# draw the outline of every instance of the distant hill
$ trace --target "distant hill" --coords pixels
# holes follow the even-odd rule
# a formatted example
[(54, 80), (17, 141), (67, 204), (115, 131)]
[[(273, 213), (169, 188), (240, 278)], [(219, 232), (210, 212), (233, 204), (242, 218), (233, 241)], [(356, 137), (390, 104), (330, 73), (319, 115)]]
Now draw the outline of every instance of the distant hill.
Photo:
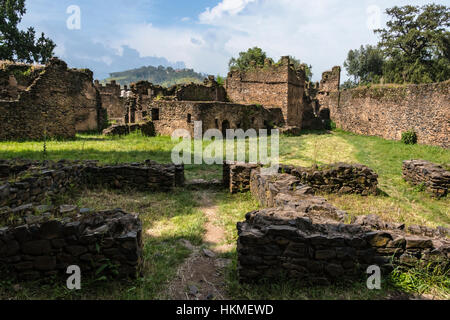
[(189, 83), (193, 82), (196, 83), (202, 83), (207, 74), (198, 73), (191, 69), (175, 69), (171, 67), (166, 67), (160, 66), (158, 67), (148, 66), (135, 69), (119, 72), (110, 73), (110, 77), (102, 81), (104, 83), (115, 79), (117, 83), (121, 85), (128, 85), (136, 81), (146, 80), (154, 84), (161, 85), (167, 87), (178, 84)]

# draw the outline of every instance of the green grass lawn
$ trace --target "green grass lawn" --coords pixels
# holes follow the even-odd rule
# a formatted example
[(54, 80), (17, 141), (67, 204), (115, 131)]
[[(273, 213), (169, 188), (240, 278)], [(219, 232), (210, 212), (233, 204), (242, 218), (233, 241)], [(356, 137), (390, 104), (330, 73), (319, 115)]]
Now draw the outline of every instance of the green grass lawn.
[[(201, 244), (205, 219), (200, 210), (201, 201), (197, 192), (181, 189), (169, 194), (96, 190), (92, 191), (80, 190), (76, 196), (67, 196), (59, 201), (97, 209), (122, 208), (127, 211), (140, 213), (144, 226), (144, 276), (138, 280), (118, 283), (110, 283), (91, 279), (84, 281), (82, 292), (70, 292), (59, 282), (29, 283), (18, 286), (8, 281), (0, 283), (0, 299), (14, 298), (19, 299), (50, 299), (54, 298), (75, 299), (154, 299), (166, 297), (165, 288), (168, 282), (175, 275), (177, 268), (190, 253), (179, 243), (179, 239), (186, 239), (197, 245)], [(308, 132), (299, 137), (280, 137), (280, 163), (306, 166), (338, 162), (359, 163), (367, 165), (378, 173), (382, 195), (365, 197), (354, 195), (323, 195), (332, 203), (353, 215), (377, 214), (388, 220), (432, 226), (442, 225), (450, 228), (450, 199), (446, 198), (438, 200), (404, 182), (401, 175), (402, 160), (423, 159), (442, 164), (450, 164), (450, 151), (436, 147), (417, 145), (408, 146), (396, 141), (387, 141), (380, 138), (360, 136), (339, 131), (328, 133)], [(44, 142), (0, 142), (0, 159), (24, 158), (41, 160), (78, 159), (98, 160), (106, 164), (143, 161), (149, 159), (164, 163), (170, 162), (172, 149), (177, 144), (168, 137), (144, 137), (136, 133), (122, 137), (106, 137), (90, 134), (81, 134), (73, 141), (47, 141), (44, 153)], [(370, 299), (381, 298), (396, 288), (414, 292), (437, 292), (440, 296), (448, 294), (448, 277), (440, 275), (420, 275), (420, 270), (398, 273), (393, 281), (385, 281), (382, 292), (369, 292), (363, 283), (347, 288), (339, 287), (300, 289), (291, 283), (254, 286), (240, 286), (236, 279), (236, 254), (234, 249), (226, 255), (233, 260), (227, 279), (230, 297), (240, 299)], [(220, 224), (225, 230), (228, 244), (236, 243), (236, 222), (244, 220), (245, 214), (258, 208), (258, 204), (249, 194), (235, 195), (219, 192), (214, 199), (220, 209)], [(221, 178), (222, 170), (220, 165), (203, 165), (186, 165), (186, 179), (201, 178), (208, 179)]]

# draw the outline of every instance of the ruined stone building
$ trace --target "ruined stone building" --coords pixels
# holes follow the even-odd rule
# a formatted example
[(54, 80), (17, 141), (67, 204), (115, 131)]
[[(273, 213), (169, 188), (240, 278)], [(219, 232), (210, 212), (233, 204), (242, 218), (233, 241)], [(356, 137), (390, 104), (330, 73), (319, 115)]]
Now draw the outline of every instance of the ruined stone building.
[(93, 83), (93, 73), (89, 70), (68, 69), (66, 63), (54, 57), (46, 66), (22, 64), (18, 64), (4, 61), (0, 63), (0, 140), (41, 139), (48, 137), (72, 138), (79, 131), (99, 130), (104, 120), (100, 97)]
[(388, 139), (399, 140), (403, 132), (413, 129), (417, 134), (419, 143), (449, 147), (450, 127), (450, 81), (434, 84), (412, 85), (378, 85), (347, 90), (340, 90), (340, 66), (324, 73), (319, 84), (306, 82), (304, 69), (295, 69), (288, 57), (284, 57), (276, 65), (267, 60), (262, 68), (255, 66), (245, 71), (231, 71), (228, 75), (225, 86), (218, 85), (213, 76), (208, 77), (203, 84), (186, 84), (165, 88), (142, 80), (122, 88), (114, 81), (105, 85), (93, 80), (91, 70), (69, 69), (63, 61), (54, 58), (45, 66), (0, 62), (0, 140), (17, 139), (41, 139), (45, 137), (72, 138), (77, 131), (101, 130), (108, 119), (112, 124), (127, 125), (151, 121), (155, 134), (170, 135), (177, 129), (184, 129), (193, 134), (195, 121), (202, 121), (203, 132), (209, 129), (218, 129), (224, 133), (228, 129), (268, 129), (276, 127), (283, 133), (297, 133), (304, 129), (327, 129), (331, 121), (344, 130), (366, 135), (378, 136)]
[(202, 84), (190, 84), (174, 86), (169, 89), (154, 85), (146, 81), (142, 81), (135, 83), (130, 86), (131, 95), (126, 98), (119, 98), (120, 88), (114, 82), (105, 86), (96, 84), (101, 94), (102, 104), (108, 111), (109, 119), (115, 119), (119, 123), (129, 124), (147, 120), (153, 121), (157, 133), (163, 135), (171, 135), (175, 129), (185, 129), (193, 134), (195, 121), (202, 121), (203, 131), (210, 129), (217, 129), (225, 133), (227, 129), (266, 129), (277, 127), (293, 126), (300, 129), (302, 125), (303, 105), (303, 99), (305, 87), (305, 77), (304, 72), (295, 70), (290, 63), (289, 57), (284, 57), (280, 63), (272, 65), (268, 60), (263, 68), (254, 68), (245, 72), (233, 71), (229, 73), (225, 88), (217, 83), (212, 75)]
[(321, 116), (327, 116), (336, 123), (337, 127), (347, 131), (363, 135), (376, 136), (392, 140), (401, 140), (402, 133), (411, 130), (417, 133), (418, 143), (439, 146), (446, 148), (450, 148), (450, 80), (444, 82), (418, 85), (414, 84), (400, 85), (394, 84), (363, 86), (347, 90), (340, 90), (340, 67), (334, 67), (332, 71), (325, 72), (320, 83), (317, 98)]

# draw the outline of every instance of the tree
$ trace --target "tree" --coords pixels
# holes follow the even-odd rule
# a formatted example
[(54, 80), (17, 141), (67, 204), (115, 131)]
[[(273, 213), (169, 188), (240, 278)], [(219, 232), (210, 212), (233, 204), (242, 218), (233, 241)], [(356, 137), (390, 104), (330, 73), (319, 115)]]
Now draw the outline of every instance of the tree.
[(265, 60), (267, 59), (267, 55), (262, 49), (257, 47), (254, 47), (247, 50), (247, 52), (240, 52), (238, 58), (231, 58), (229, 62), (229, 67), (230, 71), (235, 70), (239, 70), (243, 71), (247, 70), (252, 67), (252, 60), (255, 64), (255, 67), (259, 66), (260, 67), (264, 66)]
[(22, 21), (22, 16), (26, 13), (25, 0), (0, 0), (0, 60), (10, 60), (30, 63), (34, 62), (45, 63), (53, 56), (53, 51), (56, 46), (53, 41), (45, 37), (44, 32), (37, 40), (35, 30), (31, 27), (24, 31), (18, 29), (18, 24)]
[(298, 59), (292, 56), (288, 56), (290, 57), (290, 60), (296, 70), (300, 69), (304, 69), (306, 77), (306, 81), (308, 82), (311, 81), (313, 75), (312, 70), (312, 66), (305, 63), (302, 63), (301, 60)]
[(350, 50), (348, 54), (347, 59), (344, 63), (344, 67), (346, 68), (348, 74), (353, 77), (353, 81), (349, 82), (348, 86), (355, 84), (365, 83), (378, 82), (383, 74), (384, 57), (382, 50), (374, 46), (366, 45), (365, 47), (361, 45), (360, 49)]
[(411, 82), (415, 83), (444, 81), (450, 78), (450, 30), (450, 8), (443, 5), (429, 4), (421, 7), (408, 5), (401, 7), (396, 6), (386, 10), (386, 14), (390, 16), (391, 20), (387, 22), (387, 28), (374, 30), (380, 37), (379, 45), (383, 50), (388, 60), (384, 68), (384, 76), (388, 82)]

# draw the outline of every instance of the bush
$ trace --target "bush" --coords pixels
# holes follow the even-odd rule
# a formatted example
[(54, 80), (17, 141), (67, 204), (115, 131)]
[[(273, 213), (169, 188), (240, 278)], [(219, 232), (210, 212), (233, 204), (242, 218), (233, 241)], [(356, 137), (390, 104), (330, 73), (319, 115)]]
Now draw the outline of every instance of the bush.
[(401, 141), (406, 144), (417, 144), (417, 135), (415, 131), (414, 130), (410, 130), (408, 131), (403, 133)]

